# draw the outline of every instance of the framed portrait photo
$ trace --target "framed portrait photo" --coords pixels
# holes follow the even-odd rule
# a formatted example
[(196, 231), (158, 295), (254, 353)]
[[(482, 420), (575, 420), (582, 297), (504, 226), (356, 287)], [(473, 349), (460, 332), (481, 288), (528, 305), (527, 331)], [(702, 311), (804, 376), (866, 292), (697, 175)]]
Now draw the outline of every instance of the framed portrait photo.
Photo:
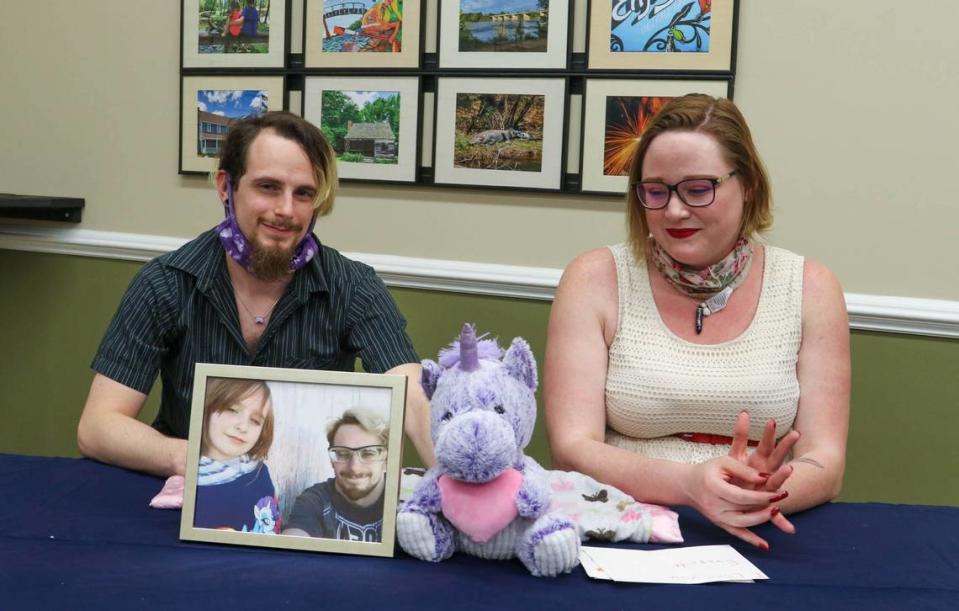
[(644, 130), (652, 116), (672, 98), (691, 93), (703, 93), (717, 97), (727, 97), (729, 93), (729, 80), (664, 80), (642, 79), (594, 79), (586, 79), (583, 112), (583, 136), (581, 156), (581, 171), (582, 191), (624, 194), (628, 186), (628, 177), (634, 155)]
[(395, 545), (395, 518), (398, 499), (406, 384), (406, 376), (206, 364), (196, 365), (180, 533), (180, 539), (227, 544), (392, 557)]
[(284, 68), (286, 55), (288, 0), (181, 0), (181, 56), (183, 68)]
[(305, 67), (310, 68), (418, 68), (420, 60), (420, 0), (308, 0), (306, 8), (305, 27)]
[(181, 79), (181, 115), (180, 156), (179, 173), (184, 174), (207, 174), (214, 168), (223, 142), (232, 124), (238, 120), (247, 116), (261, 114), (267, 111), (284, 109), (284, 76), (188, 76)]
[(561, 69), (566, 67), (569, 15), (570, 11), (569, 0), (450, 0), (440, 3), (439, 44), (439, 67), (444, 68), (486, 68)]
[(719, 72), (732, 72), (732, 67), (737, 5), (738, 0), (657, 0), (638, 2), (619, 0), (590, 0), (588, 19), (588, 69), (605, 69)]
[(337, 173), (340, 178), (379, 181), (394, 181), (413, 182), (416, 178), (419, 82), (418, 77), (345, 77), (324, 76), (305, 78), (303, 102), (303, 116), (321, 129), (337, 155)]
[(561, 184), (564, 129), (566, 80), (562, 78), (463, 78), (438, 78), (435, 113), (434, 174), (435, 183), (537, 189), (559, 189)]

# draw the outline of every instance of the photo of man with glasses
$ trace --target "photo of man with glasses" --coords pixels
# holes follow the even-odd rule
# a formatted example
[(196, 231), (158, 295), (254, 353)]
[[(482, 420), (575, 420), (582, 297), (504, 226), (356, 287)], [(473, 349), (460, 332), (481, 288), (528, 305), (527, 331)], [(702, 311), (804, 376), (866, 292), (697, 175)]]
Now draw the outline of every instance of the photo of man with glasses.
[(389, 429), (386, 420), (370, 409), (355, 407), (344, 411), (339, 418), (329, 423), (327, 430), (330, 458), (335, 476), (306, 489), (297, 497), (282, 534), (367, 542), (381, 542), (383, 514), (383, 498)]

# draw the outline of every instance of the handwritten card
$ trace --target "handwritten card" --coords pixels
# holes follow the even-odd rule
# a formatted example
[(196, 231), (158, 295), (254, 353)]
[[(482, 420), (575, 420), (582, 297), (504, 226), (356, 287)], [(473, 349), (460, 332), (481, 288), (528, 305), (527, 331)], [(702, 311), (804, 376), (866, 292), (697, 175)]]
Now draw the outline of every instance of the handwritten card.
[(582, 546), (579, 560), (590, 577), (621, 582), (691, 584), (730, 581), (748, 582), (757, 579), (769, 579), (765, 574), (729, 545), (697, 546), (650, 551)]

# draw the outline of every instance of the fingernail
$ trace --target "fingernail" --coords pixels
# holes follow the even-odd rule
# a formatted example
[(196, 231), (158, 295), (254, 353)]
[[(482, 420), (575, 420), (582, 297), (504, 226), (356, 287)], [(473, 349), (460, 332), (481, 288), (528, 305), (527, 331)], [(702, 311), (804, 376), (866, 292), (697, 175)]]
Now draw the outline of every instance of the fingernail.
[(769, 503), (774, 503), (782, 500), (788, 497), (788, 491), (784, 491), (779, 495), (770, 499)]
[(757, 546), (758, 548), (764, 551), (768, 551), (769, 547), (767, 543), (763, 541), (763, 542), (758, 543)]
[(748, 410), (744, 409), (739, 413), (742, 414), (748, 414)]
[(760, 472), (757, 474), (761, 477), (768, 479), (772, 475), (769, 473), (764, 472)]
[(780, 513), (780, 508), (776, 506), (773, 506), (770, 510), (770, 517), (774, 517)]

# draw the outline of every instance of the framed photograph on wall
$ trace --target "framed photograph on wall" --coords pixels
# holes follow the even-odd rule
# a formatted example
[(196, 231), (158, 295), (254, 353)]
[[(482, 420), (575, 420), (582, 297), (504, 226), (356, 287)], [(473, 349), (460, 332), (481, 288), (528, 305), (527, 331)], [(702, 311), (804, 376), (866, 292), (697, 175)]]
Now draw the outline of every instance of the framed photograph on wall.
[(590, 0), (588, 20), (588, 69), (602, 69), (731, 72), (735, 39), (735, 18), (738, 0), (661, 0), (654, 2), (624, 2), (613, 0)]
[(566, 79), (562, 78), (439, 78), (437, 87), (434, 136), (434, 178), (436, 184), (450, 184), (543, 189), (559, 189), (561, 185), (565, 108)]
[(415, 181), (418, 128), (419, 79), (415, 77), (323, 77), (306, 77), (303, 100), (303, 116), (319, 127), (336, 152), (337, 158), (337, 170), (339, 178), (378, 181)]
[(179, 173), (184, 174), (192, 173), (207, 174), (215, 167), (221, 146), (232, 123), (241, 118), (271, 110), (284, 110), (284, 76), (188, 76), (181, 79), (180, 154)]
[(641, 136), (652, 116), (672, 98), (690, 93), (703, 93), (718, 97), (727, 97), (729, 93), (729, 80), (663, 80), (641, 79), (594, 79), (586, 79), (583, 112), (583, 137), (581, 155), (581, 171), (582, 191), (624, 194), (628, 186), (628, 174)]
[(180, 539), (239, 545), (392, 557), (395, 545), (395, 516), (398, 502), (406, 376), (203, 364), (196, 365)]
[(287, 34), (287, 0), (181, 0), (181, 59), (183, 68), (281, 68), (285, 66)]
[(566, 68), (569, 14), (569, 0), (450, 0), (440, 3), (439, 22), (439, 67), (444, 68), (486, 68), (561, 69)]
[(305, 27), (305, 67), (310, 68), (418, 68), (420, 60), (421, 0), (309, 0), (306, 7)]

